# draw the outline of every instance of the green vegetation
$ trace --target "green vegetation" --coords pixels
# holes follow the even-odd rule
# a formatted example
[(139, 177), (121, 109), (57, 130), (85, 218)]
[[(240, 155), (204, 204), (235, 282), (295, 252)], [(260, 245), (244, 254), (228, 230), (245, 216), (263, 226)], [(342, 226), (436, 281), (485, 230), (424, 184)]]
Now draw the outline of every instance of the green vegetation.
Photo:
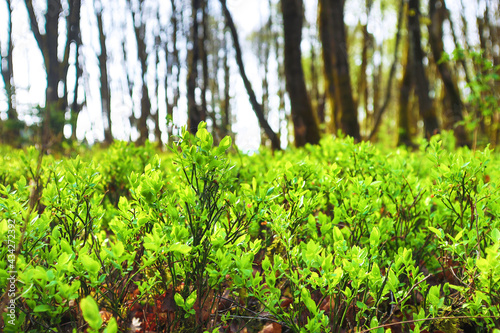
[[(274, 152), (264, 149), (252, 156), (230, 153), (231, 139), (227, 137), (214, 148), (212, 137), (202, 122), (195, 137), (184, 131), (169, 153), (157, 154), (152, 145), (138, 147), (118, 142), (107, 149), (81, 153), (80, 157), (40, 157), (34, 147), (24, 151), (0, 147), (0, 236), (5, 245), (0, 249), (0, 289), (9, 290), (12, 263), (16, 269), (15, 321), (3, 312), (4, 331), (45, 332), (125, 332), (134, 326), (142, 332), (238, 332), (245, 326), (248, 332), (260, 332), (264, 326), (276, 328), (265, 332), (340, 332), (349, 329), (358, 331), (455, 332), (462, 330), (488, 332), (500, 328), (500, 229), (499, 156), (487, 148), (482, 151), (450, 150), (450, 135), (434, 136), (430, 142), (421, 142), (419, 151), (384, 150), (366, 142), (355, 144), (352, 139), (323, 138), (320, 145)], [(7, 246), (10, 239), (15, 240), (17, 248)]]

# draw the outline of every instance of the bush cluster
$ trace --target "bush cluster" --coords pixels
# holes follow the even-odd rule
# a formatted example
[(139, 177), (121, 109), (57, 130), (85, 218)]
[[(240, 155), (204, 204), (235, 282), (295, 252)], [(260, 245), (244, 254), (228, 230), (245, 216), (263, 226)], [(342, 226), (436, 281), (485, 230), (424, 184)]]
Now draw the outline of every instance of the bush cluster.
[[(282, 152), (262, 150), (251, 157), (231, 152), (231, 139), (227, 137), (214, 147), (213, 138), (202, 123), (195, 137), (185, 132), (168, 153), (157, 153), (153, 146), (136, 147), (122, 142), (72, 158), (39, 157), (35, 148), (24, 151), (4, 149), (0, 161), (0, 238), (15, 234), (16, 248), (5, 246), (0, 249), (0, 288), (7, 290), (11, 262), (16, 268), (15, 321), (3, 312), (3, 331), (46, 332), (242, 332), (308, 332), (383, 331), (426, 332), (489, 331), (500, 328), (500, 205), (498, 156), (487, 148), (480, 152), (447, 150), (439, 136), (421, 144), (419, 152), (380, 149), (368, 143), (354, 144), (351, 139), (324, 138), (320, 145)], [(7, 292), (1, 305), (7, 304)]]

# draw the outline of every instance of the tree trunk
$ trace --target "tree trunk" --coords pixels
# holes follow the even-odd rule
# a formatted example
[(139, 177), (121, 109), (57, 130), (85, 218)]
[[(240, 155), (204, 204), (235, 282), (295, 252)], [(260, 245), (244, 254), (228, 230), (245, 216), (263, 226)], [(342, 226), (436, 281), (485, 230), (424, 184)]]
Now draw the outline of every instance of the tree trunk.
[[(141, 99), (140, 103), (141, 107), (141, 114), (139, 120), (138, 118), (137, 126), (139, 133), (139, 137), (136, 142), (137, 145), (143, 145), (149, 137), (149, 131), (147, 125), (147, 121), (151, 114), (151, 105), (147, 83), (147, 64), (148, 54), (146, 49), (145, 38), (146, 29), (145, 24), (139, 13), (134, 13), (129, 0), (129, 4), (131, 9), (132, 19), (137, 47), (138, 58), (141, 66)], [(142, 6), (143, 0), (139, 1)], [(136, 14), (138, 17), (139, 22), (137, 22)]]
[(30, 26), (38, 46), (41, 51), (44, 61), (47, 77), (47, 83), (45, 107), (42, 124), (42, 147), (47, 150), (49, 143), (58, 145), (62, 138), (65, 121), (65, 115), (67, 104), (67, 99), (59, 97), (58, 90), (60, 82), (64, 88), (63, 94), (66, 98), (66, 78), (69, 65), (69, 50), (70, 44), (76, 41), (79, 37), (80, 8), (81, 4), (81, 0), (73, 0), (69, 1), (69, 15), (66, 19), (67, 23), (66, 29), (67, 37), (64, 52), (63, 60), (60, 62), (57, 54), (59, 30), (59, 17), (62, 10), (62, 6), (60, 0), (48, 0), (45, 16), (45, 35), (41, 34), (36, 16), (34, 10), (32, 0), (25, 0), (25, 4), (28, 12), (30, 22)]
[[(367, 75), (366, 74), (368, 62), (368, 50), (372, 42), (371, 36), (368, 31), (367, 26), (367, 22), (361, 26), (363, 35), (362, 44), (361, 61), (361, 65), (359, 69), (358, 86), (358, 104), (362, 106), (364, 110), (365, 114), (365, 123), (367, 123), (367, 120), (371, 117), (371, 113), (369, 112), (368, 105), (369, 94), (368, 87)], [(368, 10), (367, 17), (369, 16), (369, 8)]]
[(236, 61), (246, 90), (249, 96), (250, 102), (258, 119), (260, 125), (264, 130), (268, 136), (270, 138), (273, 150), (280, 150), (280, 139), (272, 129), (264, 116), (262, 106), (258, 102), (254, 91), (246, 74), (242, 58), (242, 54), (236, 29), (230, 13), (227, 7), (226, 0), (219, 0), (223, 10), (227, 25), (231, 33), (236, 55)]
[(447, 122), (444, 127), (448, 129), (453, 129), (457, 146), (471, 146), (465, 130), (464, 125), (458, 125), (459, 122), (463, 121), (463, 106), (458, 87), (447, 62), (440, 62), (441, 56), (444, 51), (443, 42), (443, 30), (442, 26), (444, 21), (448, 14), (443, 0), (429, 0), (429, 14), (431, 21), (429, 28), (429, 39), (432, 53), (442, 80), (444, 85), (445, 93), (445, 98), (448, 102), (449, 110), (445, 106), (444, 114), (447, 119)]
[(223, 61), (224, 81), (224, 85), (223, 98), (221, 108), (221, 123), (222, 121), (221, 130), (221, 138), (232, 134), (230, 121), (231, 117), (230, 98), (230, 75), (229, 56), (229, 52), (227, 40), (226, 33), (224, 33), (223, 40), (223, 48), (224, 52)]
[(439, 132), (439, 127), (435, 109), (434, 110), (433, 102), (429, 95), (429, 83), (426, 74), (425, 68), (423, 64), (424, 54), (421, 47), (420, 19), (419, 0), (409, 0), (409, 5), (408, 28), (410, 39), (410, 55), (412, 58), (411, 65), (412, 75), (415, 80), (415, 90), (419, 103), (419, 112), (424, 124), (425, 137), (429, 138)]
[[(173, 110), (178, 106), (179, 92), (180, 74), (179, 53), (177, 40), (178, 28), (178, 17), (177, 19), (178, 12), (176, 4), (176, 0), (171, 0), (171, 5), (172, 11), (170, 20), (172, 27), (172, 38), (171, 42), (172, 46), (172, 51), (168, 51), (168, 43), (166, 43), (165, 52), (167, 59), (166, 58), (167, 66), (167, 72), (165, 78), (165, 94), (167, 114), (167, 131), (169, 143), (173, 133)], [(169, 88), (171, 88), (172, 92), (171, 98), (169, 98)], [(174, 77), (173, 73), (173, 68), (176, 67), (176, 73)]]
[(360, 133), (357, 108), (353, 99), (347, 52), (347, 47), (344, 20), (344, 8), (345, 0), (328, 0), (330, 13), (329, 18), (331, 21), (331, 38), (333, 50), (332, 54), (333, 64), (333, 76), (335, 87), (335, 98), (340, 109), (339, 120), (340, 127), (344, 133), (352, 137), (358, 142), (360, 139)]
[(99, 11), (96, 8), (96, 14), (98, 26), (99, 33), (100, 51), (98, 58), (100, 74), (100, 84), (101, 104), (102, 112), (104, 123), (104, 139), (107, 144), (111, 143), (113, 139), (111, 129), (110, 103), (110, 90), (108, 78), (107, 61), (107, 56), (106, 39), (103, 27), (102, 15), (103, 7), (102, 1), (99, 1), (100, 7)]
[(6, 143), (15, 145), (15, 141), (19, 139), (20, 132), (19, 131), (23, 125), (19, 120), (17, 111), (14, 105), (13, 70), (12, 52), (13, 48), (12, 37), (12, 20), (11, 16), (12, 12), (11, 0), (6, 0), (7, 8), (7, 48), (4, 62), (0, 51), (0, 64), (1, 74), (3, 79), (7, 101), (7, 120), (3, 123), (1, 127), (3, 134), (0, 140)]
[(410, 110), (410, 96), (413, 84), (412, 72), (410, 68), (412, 59), (409, 52), (409, 42), (408, 40), (404, 52), (404, 59), (402, 64), (403, 70), (403, 77), (401, 82), (399, 99), (398, 122), (398, 128), (397, 145), (400, 146), (400, 145), (413, 146), (411, 139), (409, 118)]
[(338, 121), (338, 111), (337, 102), (335, 96), (334, 67), (333, 58), (334, 60), (333, 51), (334, 51), (332, 41), (332, 32), (333, 28), (331, 24), (331, 17), (332, 17), (329, 0), (319, 0), (319, 12), (318, 16), (319, 26), (319, 33), (322, 45), (322, 54), (326, 96), (330, 110), (331, 121), (330, 122), (331, 131), (334, 132), (341, 127)]
[[(388, 106), (391, 99), (392, 86), (392, 82), (395, 74), (398, 56), (398, 50), (401, 38), (401, 34), (403, 18), (404, 8), (404, 0), (401, 0), (400, 7), (399, 5), (398, 19), (395, 46), (392, 65), (391, 66), (388, 79), (384, 101), (381, 107), (376, 112), (374, 116), (374, 123), (373, 128), (368, 138), (370, 140), (374, 137), (378, 130), (383, 114)], [(375, 100), (379, 100), (375, 89), (374, 96), (374, 110), (378, 104)]]
[(198, 69), (197, 69), (199, 57), (199, 26), (197, 14), (201, 6), (201, 0), (192, 0), (191, 5), (191, 34), (190, 39), (192, 47), (188, 52), (188, 64), (187, 87), (188, 111), (188, 128), (191, 134), (195, 134), (197, 131), (199, 123), (205, 120), (206, 116), (205, 114), (206, 110), (205, 110), (197, 104), (195, 95), (196, 87), (196, 83), (198, 75)]
[(306, 143), (315, 144), (319, 143), (320, 137), (319, 130), (306, 87), (302, 65), (301, 52), (300, 44), (302, 39), (303, 9), (303, 5), (302, 0), (281, 0), (281, 5), (283, 17), (284, 39), (284, 56), (286, 85), (291, 105), (291, 114), (294, 128), (295, 142), (296, 147), (304, 146)]

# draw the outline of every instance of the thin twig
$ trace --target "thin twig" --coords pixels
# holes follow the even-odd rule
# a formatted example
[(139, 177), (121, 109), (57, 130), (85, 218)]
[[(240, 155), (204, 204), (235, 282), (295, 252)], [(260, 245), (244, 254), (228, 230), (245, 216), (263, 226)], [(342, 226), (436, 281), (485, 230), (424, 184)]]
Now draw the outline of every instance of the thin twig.
[(364, 330), (363, 330), (358, 333), (362, 333), (372, 331), (381, 328), (398, 325), (409, 324), (417, 322), (427, 321), (434, 320), (438, 320), (459, 319), (474, 319), (495, 318), (495, 319), (499, 317), (495, 316), (446, 316), (444, 317), (439, 317), (420, 319), (411, 320), (392, 323), (382, 325)]

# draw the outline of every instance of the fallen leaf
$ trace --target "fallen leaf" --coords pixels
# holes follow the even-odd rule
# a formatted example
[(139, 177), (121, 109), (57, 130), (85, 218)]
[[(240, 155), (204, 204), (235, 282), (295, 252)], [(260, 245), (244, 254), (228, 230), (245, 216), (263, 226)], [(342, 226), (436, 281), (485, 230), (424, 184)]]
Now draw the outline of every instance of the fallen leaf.
[(281, 333), (282, 331), (282, 327), (280, 324), (274, 323), (267, 323), (259, 333)]

